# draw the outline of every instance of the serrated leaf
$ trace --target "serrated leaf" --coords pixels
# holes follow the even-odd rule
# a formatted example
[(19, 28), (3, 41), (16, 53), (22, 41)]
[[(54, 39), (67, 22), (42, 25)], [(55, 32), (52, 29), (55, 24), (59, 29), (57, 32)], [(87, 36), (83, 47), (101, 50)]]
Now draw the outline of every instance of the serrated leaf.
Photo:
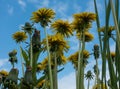
[(21, 47), (20, 46), (21, 53), (23, 58), (27, 65), (29, 63), (28, 56), (25, 50)]

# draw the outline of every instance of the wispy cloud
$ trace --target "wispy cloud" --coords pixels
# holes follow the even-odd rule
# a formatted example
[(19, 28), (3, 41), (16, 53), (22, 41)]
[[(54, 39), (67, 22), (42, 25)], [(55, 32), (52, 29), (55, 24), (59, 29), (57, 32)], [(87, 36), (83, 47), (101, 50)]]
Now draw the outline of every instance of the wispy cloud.
[(69, 42), (72, 44), (70, 44), (71, 48), (70, 46), (70, 51), (74, 52), (77, 51), (78, 51), (79, 46), (79, 42), (77, 38), (75, 37), (77, 36), (73, 36), (69, 38)]
[(0, 59), (0, 67), (4, 66), (8, 61), (8, 59)]
[(44, 0), (40, 2), (39, 0), (28, 0), (28, 2), (33, 3), (35, 4), (36, 8), (39, 8), (37, 9), (44, 7), (48, 7), (50, 2), (48, 1), (50, 0)]
[[(75, 72), (71, 72), (70, 74), (63, 77), (64, 78), (59, 79), (58, 84), (58, 89), (76, 89), (76, 77), (75, 79), (76, 75), (75, 77)], [(91, 79), (90, 85), (90, 89), (92, 89), (93, 85), (94, 85), (94, 81), (92, 80)], [(87, 89), (87, 81), (86, 78), (84, 82), (86, 83), (84, 83), (85, 85), (85, 89)]]
[(68, 16), (66, 13), (66, 12), (68, 9), (68, 4), (63, 2), (59, 2), (61, 3), (56, 3), (53, 7), (53, 8), (57, 14), (59, 16), (63, 18), (69, 17)]
[[(86, 11), (93, 12), (95, 12), (94, 7), (94, 1), (93, 0), (89, 0), (87, 4), (87, 6)], [(99, 2), (97, 2), (97, 6), (99, 11), (100, 12), (104, 11), (101, 9), (103, 9), (103, 5)]]
[(13, 6), (8, 5), (8, 14), (11, 15), (13, 14), (14, 10)]
[(73, 5), (74, 10), (78, 13), (80, 12), (82, 7), (80, 5), (76, 4)]
[(42, 2), (42, 6), (48, 7), (49, 3), (49, 0), (45, 0)]
[(75, 73), (74, 72), (70, 73), (69, 75), (67, 75), (60, 79), (59, 79), (58, 83), (59, 81), (58, 86), (59, 88), (57, 89), (76, 89), (75, 84), (76, 86)]
[(39, 3), (41, 1), (37, 0), (27, 0), (28, 2), (35, 3)]
[(18, 0), (18, 4), (20, 5), (23, 10), (25, 10), (26, 4), (23, 0)]
[[(58, 85), (59, 83), (58, 87), (60, 87), (57, 89), (76, 89), (76, 77), (75, 72), (71, 72), (70, 74), (66, 75), (60, 79), (59, 78)], [(93, 74), (94, 74), (93, 71), (93, 67), (95, 64), (95, 60), (92, 59), (94, 58), (90, 59), (90, 63), (86, 66), (85, 71), (86, 74), (88, 70), (91, 70)], [(95, 79), (95, 75), (94, 78), (94, 79), (91, 80), (90, 83), (89, 89), (93, 89), (92, 88), (94, 85)], [(108, 64), (106, 68), (107, 69), (106, 72), (106, 78), (108, 81), (109, 77)], [(101, 66), (102, 68), (101, 59), (98, 60), (99, 63), (98, 68), (99, 66), (99, 70), (102, 71), (102, 70)], [(85, 89), (87, 89), (87, 86), (88, 82), (85, 78), (84, 81), (84, 83)], [(101, 78), (101, 72), (100, 73), (99, 77)]]

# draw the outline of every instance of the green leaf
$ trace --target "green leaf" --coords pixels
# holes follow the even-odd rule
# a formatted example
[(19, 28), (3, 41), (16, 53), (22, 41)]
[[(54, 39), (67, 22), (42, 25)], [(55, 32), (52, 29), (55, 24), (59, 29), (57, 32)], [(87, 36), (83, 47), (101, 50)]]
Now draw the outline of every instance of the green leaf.
[(64, 68), (64, 67), (60, 69), (56, 72), (61, 72)]
[(36, 76), (37, 66), (37, 62), (39, 58), (39, 56), (41, 52), (41, 50), (40, 50), (37, 52), (33, 53), (33, 60), (32, 69), (34, 82), (36, 82), (37, 77)]
[(29, 64), (28, 56), (25, 50), (20, 46), (21, 53), (23, 58), (26, 63), (26, 65)]

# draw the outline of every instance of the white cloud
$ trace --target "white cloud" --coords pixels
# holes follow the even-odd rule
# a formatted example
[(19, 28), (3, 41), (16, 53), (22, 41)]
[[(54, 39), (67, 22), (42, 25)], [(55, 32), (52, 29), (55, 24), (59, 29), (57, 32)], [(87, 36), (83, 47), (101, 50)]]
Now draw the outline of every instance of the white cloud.
[(73, 72), (68, 75), (65, 75), (63, 78), (59, 79), (58, 83), (58, 87), (60, 87), (57, 89), (76, 89), (76, 87), (74, 86), (76, 86), (75, 73)]
[[(75, 72), (71, 72), (70, 74), (66, 75), (62, 78), (58, 80), (58, 89), (76, 89), (76, 77), (75, 79), (76, 75), (75, 77)], [(92, 87), (94, 84), (94, 80), (91, 80), (90, 83), (89, 89), (92, 89)], [(84, 83), (85, 89), (87, 89), (87, 86), (88, 82), (85, 78), (84, 81)]]
[(66, 13), (66, 12), (68, 8), (68, 4), (61, 2), (57, 4), (54, 5), (56, 6), (53, 6), (53, 8), (58, 15), (59, 16), (61, 16), (63, 18), (69, 17), (68, 16)]
[(24, 10), (25, 6), (26, 8), (26, 3), (22, 0), (18, 0), (18, 4), (20, 5), (23, 10)]
[(37, 0), (27, 0), (28, 2), (35, 3), (39, 3), (41, 1)]
[(4, 66), (4, 64), (8, 62), (8, 59), (0, 59), (0, 67)]
[(81, 9), (80, 5), (76, 4), (74, 4), (73, 7), (75, 11), (79, 13), (81, 10)]
[(70, 50), (74, 51), (78, 51), (79, 46), (79, 42), (76, 38), (76, 36), (72, 36), (69, 40), (71, 44), (72, 42), (71, 48), (70, 46)]
[(8, 5), (8, 12), (11, 16), (13, 14), (14, 10), (14, 8), (12, 6)]
[(34, 2), (34, 0), (30, 0), (31, 3), (35, 3), (35, 5), (39, 10), (39, 8), (48, 7), (49, 5), (49, 0), (43, 0), (41, 3), (39, 0), (35, 0)]
[[(58, 79), (58, 89), (76, 89), (76, 77), (75, 72), (72, 72), (68, 74), (63, 76), (61, 79)], [(86, 74), (88, 70), (91, 70), (94, 75), (93, 71), (93, 66), (95, 65), (95, 61), (92, 57), (90, 60), (90, 63), (86, 66), (85, 71)], [(102, 61), (100, 57), (98, 60), (99, 65), (98, 65), (100, 72), (99, 78), (100, 77), (101, 79), (102, 67), (101, 61)], [(89, 89), (92, 89), (93, 85), (94, 87), (95, 79), (95, 75), (94, 78), (94, 79), (90, 81), (90, 84)], [(109, 74), (108, 65), (106, 65), (106, 77), (107, 81), (109, 78)], [(87, 86), (88, 82), (85, 78), (84, 81), (84, 83), (85, 89), (87, 89)]]
[[(94, 10), (94, 1), (93, 0), (89, 0), (87, 4), (86, 12), (87, 11), (92, 12), (96, 12)], [(102, 10), (103, 8), (103, 4), (102, 6), (100, 2), (97, 2), (97, 7), (99, 11), (100, 12), (104, 11)]]
[(48, 7), (49, 3), (49, 1), (48, 0), (44, 0), (42, 3), (42, 6)]

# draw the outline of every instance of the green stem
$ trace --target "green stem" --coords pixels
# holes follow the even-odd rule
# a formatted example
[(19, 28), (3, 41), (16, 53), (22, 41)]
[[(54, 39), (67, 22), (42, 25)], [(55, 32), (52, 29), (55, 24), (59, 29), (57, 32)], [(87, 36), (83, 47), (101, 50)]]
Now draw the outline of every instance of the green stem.
[(82, 36), (83, 40), (82, 41), (82, 47), (81, 52), (80, 56), (81, 54), (80, 59), (80, 79), (79, 77), (80, 80), (79, 89), (84, 89), (84, 65), (83, 60), (84, 62), (83, 53), (83, 52), (85, 48), (85, 37), (84, 32), (82, 32)]
[(99, 70), (98, 65), (98, 59), (95, 59), (96, 61), (97, 72), (96, 75), (96, 81), (97, 85), (99, 82), (98, 81), (99, 77), (98, 70)]
[[(118, 45), (120, 45), (120, 33), (118, 24), (117, 17), (116, 13), (115, 12), (114, 6), (112, 0), (110, 0), (110, 3), (112, 10), (113, 17), (116, 30), (117, 34), (118, 41), (117, 39), (118, 43), (117, 41)], [(118, 49), (120, 52), (120, 47)]]
[[(75, 89), (80, 89), (79, 85), (80, 83), (80, 62), (81, 58), (80, 60), (81, 56), (81, 41), (79, 39), (79, 48), (78, 61), (78, 66), (77, 71), (78, 69), (77, 74), (78, 72), (77, 77), (77, 88)], [(80, 35), (81, 37), (81, 32)]]
[(111, 84), (112, 88), (117, 89), (118, 89), (117, 86), (117, 76), (115, 76), (114, 65), (113, 67), (112, 59), (110, 54), (110, 50), (109, 39), (107, 43), (107, 47), (108, 59), (108, 66), (109, 70), (110, 80), (112, 81)]
[(46, 38), (47, 49), (48, 61), (48, 65), (49, 73), (50, 85), (50, 89), (53, 89), (53, 81), (51, 68), (51, 59), (49, 49), (48, 38), (46, 28), (44, 27), (45, 34)]
[(12, 65), (14, 69), (14, 62), (12, 62)]
[(78, 70), (76, 68), (76, 89), (78, 89)]
[(22, 70), (22, 74), (24, 77), (24, 65), (23, 62), (24, 64), (23, 59), (22, 53), (21, 46), (19, 43), (20, 50), (20, 54), (21, 60)]
[(88, 84), (87, 89), (89, 89), (90, 79), (88, 77)]
[(31, 34), (29, 34), (30, 40), (30, 64), (32, 68), (33, 66), (32, 67), (33, 62), (33, 57), (32, 44), (32, 39)]
[(52, 89), (58, 89), (58, 85), (57, 76), (57, 62), (56, 53), (54, 53), (54, 57), (55, 57), (54, 61), (54, 65), (53, 76), (53, 86), (54, 88)]

